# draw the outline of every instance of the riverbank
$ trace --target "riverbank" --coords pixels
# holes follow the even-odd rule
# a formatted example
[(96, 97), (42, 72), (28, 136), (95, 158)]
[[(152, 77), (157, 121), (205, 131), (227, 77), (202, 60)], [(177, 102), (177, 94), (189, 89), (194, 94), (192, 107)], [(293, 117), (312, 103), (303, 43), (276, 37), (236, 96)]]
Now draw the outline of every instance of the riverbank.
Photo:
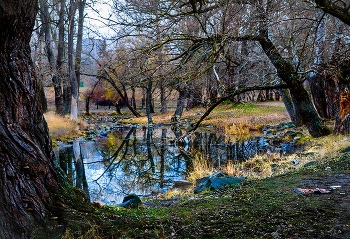
[[(199, 195), (189, 194), (185, 196), (164, 200), (155, 199), (148, 201), (148, 205), (139, 209), (125, 209), (107, 206), (90, 213), (74, 210), (74, 214), (64, 209), (57, 222), (67, 225), (63, 238), (122, 238), (350, 238), (350, 207), (349, 203), (350, 197), (350, 154), (338, 151), (334, 156), (324, 158), (321, 162), (309, 167), (305, 167), (275, 176), (262, 179), (249, 179), (240, 185), (226, 188), (212, 192), (206, 192)], [(330, 186), (342, 186), (327, 194), (313, 194), (303, 195), (295, 192), (295, 188), (330, 188)]]
[[(110, 206), (86, 210), (65, 207), (52, 218), (58, 218), (53, 221), (52, 230), (41, 232), (39, 237), (46, 233), (59, 235), (63, 238), (237, 238), (349, 238), (350, 213), (350, 153), (350, 144), (347, 136), (329, 136), (315, 139), (308, 138), (307, 143), (303, 142), (305, 151), (292, 155), (254, 158), (241, 164), (234, 165), (234, 169), (230, 175), (240, 176), (240, 169), (245, 168), (249, 174), (247, 180), (240, 185), (228, 187), (212, 192), (205, 192), (198, 195), (189, 190), (185, 192), (170, 191), (164, 196), (147, 200), (142, 208), (129, 210)], [(330, 188), (330, 186), (342, 186), (327, 194), (315, 194), (303, 195), (293, 192), (297, 188)], [(241, 118), (258, 117), (265, 110), (254, 106), (252, 110), (243, 106), (235, 107), (233, 113), (237, 116), (243, 107)], [(195, 179), (217, 171), (209, 167), (205, 169), (200, 169)], [(217, 113), (229, 118), (232, 112), (226, 109), (233, 107), (224, 105)], [(56, 129), (62, 129), (66, 122), (56, 123)], [(309, 167), (303, 166), (310, 161), (315, 163)], [(289, 140), (300, 138), (297, 134)], [(277, 132), (276, 128), (272, 128), (270, 132)], [(277, 136), (273, 134), (267, 137), (273, 138)], [(293, 134), (300, 130), (296, 128)], [(199, 161), (198, 166), (203, 163)]]

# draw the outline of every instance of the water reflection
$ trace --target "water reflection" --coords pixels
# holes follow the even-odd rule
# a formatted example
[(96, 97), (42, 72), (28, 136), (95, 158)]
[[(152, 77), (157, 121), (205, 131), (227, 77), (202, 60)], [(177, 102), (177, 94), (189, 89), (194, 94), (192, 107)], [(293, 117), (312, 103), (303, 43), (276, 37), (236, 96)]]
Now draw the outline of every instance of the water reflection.
[(270, 141), (262, 137), (243, 140), (238, 140), (227, 143), (224, 135), (207, 132), (196, 132), (179, 146), (174, 139), (182, 135), (181, 129), (165, 127), (125, 127), (115, 126), (106, 134), (100, 134), (100, 136), (88, 141), (76, 141), (69, 145), (60, 146), (56, 150), (56, 156), (62, 169), (67, 175), (73, 185), (81, 189), (90, 197), (91, 201), (99, 200), (112, 205), (120, 203), (125, 195), (132, 193), (145, 196), (150, 195), (155, 191), (163, 192), (172, 187), (174, 180), (180, 180), (185, 178), (193, 168), (191, 159), (197, 156), (204, 158), (218, 168), (229, 160), (240, 162), (257, 154), (274, 153), (284, 154), (293, 149), (283, 145), (272, 146)]

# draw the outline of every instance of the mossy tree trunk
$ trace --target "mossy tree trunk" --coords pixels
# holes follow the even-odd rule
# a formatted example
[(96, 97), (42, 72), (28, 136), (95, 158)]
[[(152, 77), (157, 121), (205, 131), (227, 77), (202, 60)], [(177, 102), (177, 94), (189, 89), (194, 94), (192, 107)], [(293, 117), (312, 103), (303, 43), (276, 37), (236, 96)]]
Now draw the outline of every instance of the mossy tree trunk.
[(293, 65), (285, 60), (278, 51), (276, 47), (269, 38), (268, 27), (268, 13), (271, 8), (272, 0), (267, 1), (266, 9), (264, 8), (261, 0), (257, 7), (260, 16), (259, 37), (257, 38), (263, 50), (276, 69), (278, 75), (282, 81), (286, 83), (289, 89), (296, 115), (300, 115), (301, 122), (305, 124), (310, 134), (314, 137), (318, 137), (328, 135), (331, 133), (330, 129), (326, 127), (323, 121), (319, 116), (312, 101), (310, 96), (304, 87), (296, 70)]
[(151, 103), (152, 87), (152, 83), (153, 85), (152, 79), (148, 79), (149, 81), (148, 80), (148, 85), (146, 95), (146, 111), (148, 122), (148, 124), (153, 124), (153, 122), (151, 114), (152, 113), (151, 106), (152, 104)]
[(30, 48), (29, 44), (38, 8), (37, 0), (3, 0), (0, 9), (0, 89), (0, 165), (1, 169), (0, 176), (0, 238), (30, 238), (32, 223), (41, 222), (47, 217), (53, 204), (52, 193), (58, 189), (60, 184), (60, 177), (54, 159), (51, 142), (47, 125), (43, 116), (42, 106), (39, 100), (42, 89), (35, 75), (33, 64), (30, 57)]
[(279, 89), (279, 94), (280, 94), (284, 103), (288, 113), (294, 125), (298, 127), (302, 125), (302, 118), (301, 120), (300, 115), (297, 114), (294, 107), (293, 101), (291, 97), (288, 89), (281, 89), (280, 91)]
[(263, 49), (266, 54), (270, 59), (272, 63), (276, 68), (278, 74), (281, 79), (288, 85), (291, 97), (292, 97), (295, 113), (300, 116), (302, 123), (305, 124), (310, 134), (314, 137), (318, 137), (328, 135), (331, 133), (330, 129), (325, 126), (323, 121), (319, 116), (311, 100), (310, 96), (306, 90), (303, 86), (296, 71), (292, 65), (284, 60), (277, 50), (273, 43), (269, 39), (265, 37), (261, 37), (259, 41)]

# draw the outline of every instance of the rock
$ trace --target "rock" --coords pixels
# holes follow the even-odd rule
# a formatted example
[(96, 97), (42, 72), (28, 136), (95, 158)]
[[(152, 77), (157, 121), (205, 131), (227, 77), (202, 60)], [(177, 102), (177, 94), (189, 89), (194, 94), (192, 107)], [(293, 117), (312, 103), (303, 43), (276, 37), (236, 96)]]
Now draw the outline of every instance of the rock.
[(139, 197), (135, 194), (130, 194), (125, 197), (124, 198), (122, 203), (118, 205), (117, 206), (117, 207), (132, 208), (132, 209), (137, 208), (142, 205), (142, 203)]
[(317, 162), (318, 161), (311, 161), (307, 163), (303, 166), (306, 167), (307, 167), (315, 165)]
[(301, 138), (302, 137), (294, 137), (293, 142), (292, 140), (292, 144), (296, 144)]
[(99, 136), (103, 138), (107, 138), (108, 134), (107, 132), (103, 132), (105, 133), (101, 133), (97, 136)]
[(174, 186), (177, 187), (185, 187), (193, 185), (194, 184), (189, 181), (185, 180), (180, 180), (178, 181), (174, 181)]
[(278, 164), (276, 163), (274, 163), (270, 165), (272, 166), (270, 167), (274, 168), (278, 167)]
[(325, 170), (328, 170), (326, 171), (331, 170), (332, 170), (331, 167), (326, 167)]
[(339, 152), (344, 153), (350, 152), (350, 146), (346, 148), (345, 148)]
[(274, 238), (280, 238), (281, 236), (278, 232), (274, 232), (270, 234), (272, 235), (271, 236)]
[(246, 176), (241, 178), (237, 177), (229, 176), (221, 172), (219, 172), (209, 176), (199, 179), (196, 181), (196, 185), (194, 191), (195, 194), (201, 193), (202, 191), (207, 190), (216, 190), (224, 187), (228, 185), (231, 185), (238, 184), (245, 180)]
[(288, 130), (288, 131), (284, 133), (284, 137), (291, 136), (296, 136), (296, 132), (292, 130)]
[(95, 201), (91, 202), (93, 205), (94, 206), (97, 208), (102, 208), (106, 206), (107, 205), (103, 202), (101, 201)]
[(286, 127), (287, 126), (290, 128), (296, 128), (296, 126), (292, 123), (294, 122), (288, 122), (290, 123), (286, 123)]

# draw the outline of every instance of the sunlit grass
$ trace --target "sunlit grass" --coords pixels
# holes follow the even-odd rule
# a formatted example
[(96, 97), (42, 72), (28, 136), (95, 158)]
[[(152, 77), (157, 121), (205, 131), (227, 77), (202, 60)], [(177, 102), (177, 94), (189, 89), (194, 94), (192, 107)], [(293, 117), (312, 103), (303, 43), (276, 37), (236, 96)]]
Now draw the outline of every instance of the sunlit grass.
[(197, 156), (192, 160), (193, 167), (193, 171), (190, 174), (188, 178), (188, 180), (192, 182), (193, 183), (195, 183), (197, 179), (205, 177), (217, 172), (217, 170), (211, 165), (210, 165), (208, 161), (201, 157)]
[[(285, 107), (262, 105), (257, 105), (253, 103), (238, 104), (226, 103), (219, 106), (210, 113), (201, 124), (203, 126), (213, 126), (219, 130), (224, 131), (226, 127), (234, 125), (242, 125), (245, 131), (249, 128), (249, 131), (257, 131), (267, 124), (272, 125), (290, 121), (290, 119)], [(184, 111), (180, 121), (181, 123), (190, 124), (196, 123), (207, 110), (204, 108), (196, 108), (188, 111)], [(159, 112), (152, 114), (153, 123), (157, 124), (162, 123), (167, 124), (171, 124), (171, 119), (175, 110), (173, 109), (164, 114), (160, 114)], [(119, 122), (127, 123), (148, 124), (148, 120), (146, 116), (123, 119)]]
[(50, 133), (50, 135), (53, 141), (63, 141), (71, 139), (78, 137), (82, 135), (81, 131), (79, 129), (85, 126), (86, 124), (84, 121), (80, 120), (76, 121), (72, 120), (70, 120), (68, 116), (64, 117), (59, 116), (53, 112), (49, 112), (45, 114), (44, 115), (44, 116), (48, 125)]

